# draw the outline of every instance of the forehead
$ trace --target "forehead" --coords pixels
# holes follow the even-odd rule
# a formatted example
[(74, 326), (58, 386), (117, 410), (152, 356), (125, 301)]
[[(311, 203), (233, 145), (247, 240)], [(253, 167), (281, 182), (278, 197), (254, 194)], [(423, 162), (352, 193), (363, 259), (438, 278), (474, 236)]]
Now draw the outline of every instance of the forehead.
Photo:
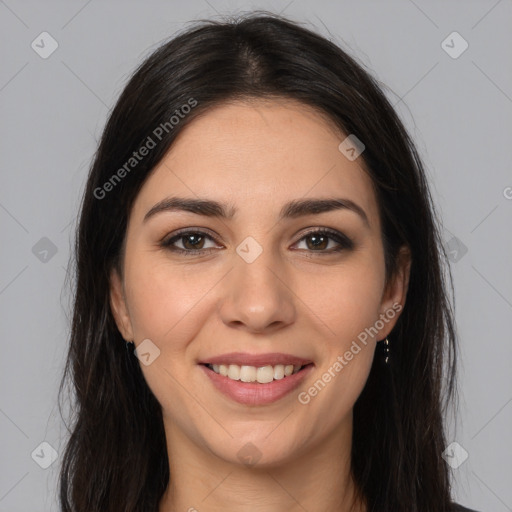
[(203, 113), (183, 129), (165, 156), (152, 172), (139, 193), (133, 213), (141, 218), (158, 201), (170, 195), (207, 198), (236, 205), (240, 213), (278, 212), (282, 204), (291, 200), (308, 197), (322, 198), (345, 197), (357, 203), (367, 212), (371, 225), (375, 226), (377, 209), (371, 178), (367, 174), (361, 157), (351, 161), (337, 148), (346, 137), (328, 118), (309, 106), (290, 100), (253, 100), (219, 105)]

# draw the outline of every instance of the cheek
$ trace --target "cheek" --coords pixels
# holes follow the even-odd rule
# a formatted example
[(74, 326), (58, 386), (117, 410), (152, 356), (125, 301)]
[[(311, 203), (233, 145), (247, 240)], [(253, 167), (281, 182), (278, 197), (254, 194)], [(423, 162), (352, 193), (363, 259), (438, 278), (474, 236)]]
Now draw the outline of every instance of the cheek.
[(323, 326), (323, 332), (328, 339), (334, 339), (339, 344), (343, 342), (349, 342), (361, 332), (373, 325), (379, 317), (384, 278), (382, 269), (376, 265), (367, 265), (358, 262), (346, 266), (340, 265), (337, 269), (311, 279), (304, 279), (297, 294), (315, 315), (320, 319)]
[[(299, 403), (308, 411), (310, 435), (316, 439), (321, 439), (337, 426), (340, 421), (348, 414), (365, 386), (373, 362), (376, 339), (369, 334), (378, 319), (383, 282), (383, 275), (380, 268), (374, 265), (354, 265), (348, 270), (344, 269), (331, 276), (328, 283), (324, 281), (324, 293), (314, 293), (311, 283), (304, 287), (303, 294), (312, 300), (308, 304), (321, 320), (321, 333), (317, 331), (321, 362), (317, 377), (302, 393), (298, 398)], [(321, 421), (312, 419), (321, 417)]]
[[(159, 356), (148, 366), (141, 364), (141, 369), (148, 385), (162, 406), (165, 413), (172, 412), (175, 419), (185, 422), (188, 414), (192, 414), (191, 409), (198, 408), (193, 414), (201, 415), (200, 407), (190, 399), (190, 393), (183, 390), (194, 386), (190, 378), (191, 360), (197, 355), (197, 348), (193, 342), (197, 337), (205, 322), (214, 312), (208, 301), (208, 291), (213, 288), (218, 279), (213, 272), (196, 272), (171, 262), (156, 262), (139, 260), (127, 274), (127, 282), (131, 284), (127, 289), (134, 332), (137, 343), (149, 338), (160, 350)], [(188, 355), (189, 346), (192, 349)]]
[(169, 262), (155, 263), (141, 261), (139, 264), (133, 266), (127, 280), (130, 284), (128, 292), (134, 329), (138, 339), (149, 338), (161, 343), (170, 339), (175, 340), (174, 347), (181, 340), (186, 339), (193, 325), (197, 323), (197, 313), (202, 309), (201, 299), (205, 297), (206, 292), (213, 287), (215, 280), (212, 273), (207, 274), (203, 273), (195, 275), (193, 270)]

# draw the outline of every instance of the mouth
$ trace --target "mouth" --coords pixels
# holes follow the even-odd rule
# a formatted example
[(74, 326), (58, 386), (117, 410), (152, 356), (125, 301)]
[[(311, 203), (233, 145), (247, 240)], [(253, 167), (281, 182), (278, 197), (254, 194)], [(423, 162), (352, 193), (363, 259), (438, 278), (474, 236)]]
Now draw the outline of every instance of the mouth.
[(301, 364), (283, 364), (259, 366), (255, 366), (231, 364), (223, 364), (201, 363), (204, 366), (218, 375), (225, 377), (230, 380), (248, 383), (268, 384), (275, 381), (286, 379), (314, 365), (313, 363)]
[(309, 374), (314, 370), (314, 363), (304, 360), (303, 364), (280, 364), (257, 366), (230, 364), (202, 362), (198, 364), (213, 387), (222, 394), (234, 401), (247, 406), (264, 406), (279, 401), (289, 395), (308, 379)]

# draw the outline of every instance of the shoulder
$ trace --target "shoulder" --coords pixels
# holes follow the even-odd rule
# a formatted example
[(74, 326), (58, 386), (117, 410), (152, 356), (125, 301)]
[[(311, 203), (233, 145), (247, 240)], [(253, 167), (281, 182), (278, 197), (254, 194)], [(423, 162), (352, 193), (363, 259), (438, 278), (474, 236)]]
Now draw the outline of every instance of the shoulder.
[(478, 512), (476, 511), (462, 506), (456, 503), (452, 503), (452, 512)]

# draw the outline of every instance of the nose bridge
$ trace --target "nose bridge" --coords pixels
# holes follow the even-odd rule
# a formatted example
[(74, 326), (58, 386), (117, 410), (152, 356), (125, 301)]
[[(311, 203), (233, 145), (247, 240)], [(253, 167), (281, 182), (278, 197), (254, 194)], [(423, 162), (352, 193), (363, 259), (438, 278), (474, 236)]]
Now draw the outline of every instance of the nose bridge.
[[(268, 245), (264, 248), (258, 241), (251, 237), (247, 237), (236, 249), (238, 258), (235, 258), (235, 264), (234, 275), (236, 291), (239, 295), (241, 291), (246, 298), (252, 296), (259, 301), (269, 302), (277, 299), (281, 293), (280, 289), (282, 285), (276, 276), (278, 274), (280, 266), (274, 251)], [(266, 238), (267, 243), (270, 238), (270, 236)]]
[(278, 281), (276, 276), (279, 272), (280, 266), (275, 254), (270, 247), (264, 248), (257, 242), (253, 239), (247, 239), (239, 245), (236, 250), (238, 257), (235, 261), (235, 272), (237, 283), (246, 287), (248, 292), (258, 291), (258, 289), (271, 288), (264, 293), (274, 292), (279, 285), (276, 281)]
[[(248, 237), (236, 247), (233, 270), (229, 273), (228, 282), (221, 312), (225, 323), (242, 323), (251, 330), (265, 330), (269, 325), (286, 324), (292, 321), (294, 314), (293, 295), (285, 282), (286, 277), (278, 259), (271, 248), (265, 248), (252, 237)], [(266, 236), (267, 241), (272, 237)]]

